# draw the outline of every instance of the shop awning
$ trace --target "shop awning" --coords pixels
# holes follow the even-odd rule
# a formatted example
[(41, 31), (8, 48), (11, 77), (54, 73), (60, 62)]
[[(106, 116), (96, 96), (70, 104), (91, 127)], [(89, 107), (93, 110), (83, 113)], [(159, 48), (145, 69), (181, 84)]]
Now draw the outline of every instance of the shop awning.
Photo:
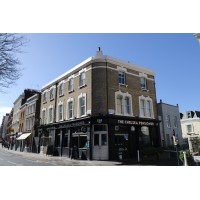
[(31, 133), (25, 133), (21, 135), (16, 139), (19, 140), (23, 140), (27, 138), (27, 137), (31, 135)]

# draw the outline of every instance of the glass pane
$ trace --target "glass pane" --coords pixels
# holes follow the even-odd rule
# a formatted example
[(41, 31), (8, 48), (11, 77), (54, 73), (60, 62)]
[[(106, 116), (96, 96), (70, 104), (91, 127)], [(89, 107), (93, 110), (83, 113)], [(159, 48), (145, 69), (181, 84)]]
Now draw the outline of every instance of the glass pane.
[(107, 135), (105, 134), (101, 134), (101, 144), (102, 146), (107, 145)]
[(63, 143), (63, 147), (68, 147), (68, 135), (64, 135)]
[(99, 146), (99, 134), (94, 134), (94, 146)]
[(87, 142), (87, 136), (80, 136), (79, 139), (79, 148), (85, 148), (85, 146)]

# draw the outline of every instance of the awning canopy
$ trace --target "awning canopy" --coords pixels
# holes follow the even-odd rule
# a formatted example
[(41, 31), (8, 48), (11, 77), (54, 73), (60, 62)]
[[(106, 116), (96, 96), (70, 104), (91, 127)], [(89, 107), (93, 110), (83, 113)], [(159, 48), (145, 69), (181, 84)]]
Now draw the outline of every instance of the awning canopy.
[(27, 137), (31, 135), (31, 133), (25, 133), (21, 135), (16, 139), (19, 140), (23, 140), (27, 138)]

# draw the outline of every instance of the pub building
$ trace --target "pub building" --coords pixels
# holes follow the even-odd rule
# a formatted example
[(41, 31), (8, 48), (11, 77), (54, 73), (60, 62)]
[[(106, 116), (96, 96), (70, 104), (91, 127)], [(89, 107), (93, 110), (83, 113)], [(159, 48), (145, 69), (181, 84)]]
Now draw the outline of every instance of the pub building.
[(60, 156), (64, 156), (71, 157), (73, 148), (78, 148), (78, 155), (79, 159), (96, 160), (119, 160), (119, 153), (123, 151), (121, 159), (133, 159), (137, 157), (137, 151), (142, 149), (145, 145), (156, 146), (160, 146), (159, 121), (157, 117), (156, 96), (154, 72), (148, 69), (137, 66), (103, 54), (100, 47), (95, 56), (91, 57), (79, 64), (49, 83), (42, 87), (41, 109), (40, 113), (41, 125), (39, 128), (39, 139), (40, 147), (39, 152)]

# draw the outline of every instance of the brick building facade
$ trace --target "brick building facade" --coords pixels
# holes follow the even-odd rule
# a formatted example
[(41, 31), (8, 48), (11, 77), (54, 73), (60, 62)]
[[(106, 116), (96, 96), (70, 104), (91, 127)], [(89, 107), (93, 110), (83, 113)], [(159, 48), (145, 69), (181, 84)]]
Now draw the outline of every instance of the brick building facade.
[(111, 160), (119, 159), (119, 151), (123, 152), (123, 159), (131, 159), (137, 156), (136, 152), (146, 145), (160, 146), (159, 129), (159, 122), (157, 118), (156, 96), (154, 74), (152, 71), (108, 56), (105, 56), (99, 48), (96, 55), (84, 61), (67, 72), (49, 83), (42, 88), (41, 108), (40, 112), (41, 124), (39, 131), (40, 154), (47, 152), (47, 146), (51, 146), (52, 151), (55, 155), (71, 157), (73, 146), (77, 146), (80, 159)]

